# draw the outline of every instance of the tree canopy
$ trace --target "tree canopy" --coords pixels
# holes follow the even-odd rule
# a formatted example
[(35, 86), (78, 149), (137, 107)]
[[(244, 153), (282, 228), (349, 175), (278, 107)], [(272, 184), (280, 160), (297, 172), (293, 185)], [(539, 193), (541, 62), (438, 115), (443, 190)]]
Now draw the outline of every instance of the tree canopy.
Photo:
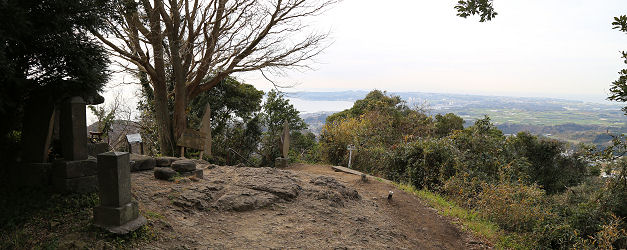
[(107, 81), (109, 75), (107, 71), (109, 60), (104, 48), (90, 36), (86, 30), (99, 27), (108, 16), (109, 0), (75, 0), (53, 1), (15, 0), (0, 0), (0, 62), (0, 112), (2, 119), (0, 126), (0, 134), (2, 142), (19, 138), (6, 139), (8, 134), (21, 135), (25, 108), (26, 102), (35, 101), (40, 105), (30, 105), (33, 109), (44, 108), (51, 110), (54, 104), (69, 96), (94, 96)]
[[(190, 101), (200, 94), (213, 88), (222, 82), (230, 74), (249, 71), (275, 72), (294, 67), (306, 67), (311, 58), (319, 54), (326, 47), (327, 33), (309, 32), (303, 19), (320, 14), (336, 0), (319, 0), (315, 1), (297, 0), (234, 0), (190, 1), (160, 0), (152, 1), (120, 0), (112, 7), (119, 14), (102, 29), (91, 29), (92, 33), (108, 46), (111, 53), (131, 64), (122, 64), (130, 71), (139, 71), (146, 74), (154, 91), (155, 115), (158, 125), (162, 154), (172, 154), (176, 140), (187, 125), (186, 108)], [(174, 96), (174, 104), (171, 112), (168, 104), (170, 96)]]

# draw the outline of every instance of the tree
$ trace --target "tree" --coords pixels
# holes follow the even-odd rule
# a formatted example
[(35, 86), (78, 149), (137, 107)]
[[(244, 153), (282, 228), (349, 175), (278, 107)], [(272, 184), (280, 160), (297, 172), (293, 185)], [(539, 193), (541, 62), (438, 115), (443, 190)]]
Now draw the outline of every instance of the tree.
[[(173, 154), (175, 141), (187, 125), (186, 107), (193, 98), (223, 82), (226, 77), (234, 73), (259, 70), (263, 71), (278, 71), (292, 67), (305, 67), (308, 60), (320, 53), (325, 46), (327, 34), (312, 33), (304, 34), (307, 29), (303, 22), (305, 18), (318, 15), (336, 0), (309, 1), (303, 0), (221, 0), (193, 1), (187, 0), (177, 1), (117, 0), (114, 8), (118, 14), (105, 29), (91, 29), (92, 33), (110, 48), (112, 53), (137, 67), (128, 69), (143, 72), (149, 77), (154, 94), (155, 117), (159, 128), (159, 143), (164, 154)], [(174, 96), (174, 104), (171, 118), (168, 108), (168, 96)]]
[[(627, 102), (627, 69), (623, 69), (618, 72), (619, 74), (619, 79), (613, 82), (610, 90), (611, 94), (608, 98), (609, 100), (623, 102)], [(614, 17), (614, 22), (611, 24), (614, 26), (613, 29), (618, 29), (622, 32), (627, 33), (627, 16), (623, 15), (618, 17)], [(623, 62), (627, 65), (627, 52), (623, 51), (621, 53), (624, 60)], [(621, 109), (625, 112), (627, 116), (627, 106), (626, 106)]]
[(442, 137), (446, 136), (456, 130), (463, 130), (463, 125), (465, 121), (460, 117), (452, 113), (447, 113), (446, 115), (436, 114), (435, 119), (435, 131), (436, 135)]
[(261, 105), (264, 92), (256, 89), (253, 85), (241, 83), (236, 79), (232, 77), (227, 77), (223, 82), (212, 89), (199, 95), (191, 101), (189, 114), (190, 125), (194, 126), (198, 126), (203, 115), (207, 104), (209, 104), (211, 109), (212, 132), (219, 135), (228, 125), (237, 119), (246, 122), (254, 118), (261, 109)]
[[(92, 96), (101, 89), (108, 79), (107, 67), (109, 62), (106, 52), (102, 46), (89, 35), (88, 29), (97, 29), (108, 15), (109, 1), (105, 0), (28, 1), (15, 0), (0, 0), (0, 62), (0, 112), (2, 119), (0, 126), (0, 135), (3, 145), (8, 134), (20, 134), (23, 129), (22, 117), (31, 115), (30, 109), (50, 117), (54, 104), (69, 96)], [(0, 150), (11, 155), (2, 146)], [(14, 150), (14, 146), (7, 149)]]
[[(241, 83), (232, 77), (227, 77), (223, 82), (207, 92), (203, 92), (197, 97), (193, 99), (189, 106), (190, 109), (189, 114), (190, 126), (198, 127), (204, 114), (206, 105), (209, 104), (211, 109), (211, 116), (212, 138), (213, 142), (212, 151), (213, 161), (220, 164), (226, 163), (230, 164), (247, 163), (251, 155), (256, 152), (262, 132), (261, 127), (260, 114), (262, 100), (264, 92), (249, 84)], [(243, 158), (232, 156), (234, 150)]]
[(398, 96), (394, 96), (388, 95), (386, 91), (374, 90), (368, 93), (364, 99), (357, 100), (350, 109), (345, 110), (331, 115), (327, 117), (326, 122), (328, 123), (332, 123), (339, 120), (351, 117), (355, 118), (360, 116), (364, 114), (369, 111), (377, 110), (382, 111), (386, 113), (391, 110), (403, 111), (408, 109), (405, 101)]
[(307, 125), (299, 115), (299, 111), (295, 109), (293, 105), (289, 103), (289, 100), (285, 98), (284, 94), (272, 89), (267, 95), (267, 99), (263, 106), (262, 122), (267, 130), (264, 134), (261, 147), (262, 165), (269, 166), (273, 165), (275, 158), (280, 156), (279, 141), (280, 143), (280, 134), (286, 121), (289, 125), (290, 132), (306, 129)]

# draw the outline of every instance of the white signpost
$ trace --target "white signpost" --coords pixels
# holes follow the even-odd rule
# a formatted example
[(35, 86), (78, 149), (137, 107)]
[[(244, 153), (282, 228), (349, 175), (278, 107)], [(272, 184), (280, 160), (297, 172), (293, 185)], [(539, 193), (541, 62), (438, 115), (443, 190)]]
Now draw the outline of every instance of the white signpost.
[(349, 155), (348, 168), (351, 168), (352, 158), (352, 151), (356, 149), (354, 145), (353, 144), (349, 144), (347, 147), (347, 150), (349, 150)]

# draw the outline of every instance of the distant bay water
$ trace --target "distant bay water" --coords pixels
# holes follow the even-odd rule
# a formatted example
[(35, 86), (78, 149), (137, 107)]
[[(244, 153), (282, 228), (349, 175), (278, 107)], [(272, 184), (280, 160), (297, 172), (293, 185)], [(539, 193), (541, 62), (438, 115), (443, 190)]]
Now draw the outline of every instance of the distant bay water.
[(327, 111), (336, 112), (351, 108), (354, 102), (352, 101), (326, 101), (308, 100), (292, 97), (288, 97), (290, 102), (296, 109), (302, 113), (314, 113), (323, 111)]

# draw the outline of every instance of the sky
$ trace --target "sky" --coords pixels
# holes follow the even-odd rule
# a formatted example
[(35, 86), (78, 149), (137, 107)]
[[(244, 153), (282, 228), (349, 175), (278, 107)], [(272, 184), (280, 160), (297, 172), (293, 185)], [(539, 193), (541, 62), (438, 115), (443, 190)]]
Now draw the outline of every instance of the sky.
[[(477, 17), (462, 18), (457, 16), (454, 7), (458, 0), (344, 0), (314, 19), (305, 20), (313, 30), (330, 33), (331, 45), (310, 64), (311, 70), (285, 72), (284, 76), (270, 76), (273, 81), (282, 85), (296, 85), (283, 91), (304, 91), (379, 90), (535, 97), (548, 97), (597, 102), (605, 102), (611, 82), (618, 78), (618, 72), (623, 66), (619, 52), (627, 49), (627, 35), (611, 28), (612, 17), (627, 13), (627, 0), (494, 0), (494, 6), (498, 14), (491, 22), (479, 23)], [(103, 94), (109, 104), (119, 93), (127, 106), (134, 107), (137, 87), (115, 85)], [(274, 86), (257, 72), (235, 75), (241, 80), (263, 90), (269, 90)], [(89, 121), (95, 118), (89, 113)]]
[[(627, 1), (609, 0), (596, 1), (566, 0), (495, 0), (494, 5), (498, 15), (491, 22), (479, 23), (477, 17), (462, 18), (457, 16), (454, 7), (457, 0), (344, 0), (309, 24), (321, 31), (330, 31), (333, 44), (312, 64), (313, 70), (288, 72), (286, 77), (274, 76), (273, 80), (281, 84), (298, 86), (285, 91), (303, 91), (364, 90), (379, 89), (391, 91), (403, 91), (562, 98), (598, 102), (603, 102), (609, 92), (610, 83), (616, 79), (622, 63), (619, 52), (627, 49), (627, 35), (611, 28), (612, 17), (627, 13)], [(273, 86), (258, 73), (237, 75), (239, 78), (261, 89), (269, 89)]]

